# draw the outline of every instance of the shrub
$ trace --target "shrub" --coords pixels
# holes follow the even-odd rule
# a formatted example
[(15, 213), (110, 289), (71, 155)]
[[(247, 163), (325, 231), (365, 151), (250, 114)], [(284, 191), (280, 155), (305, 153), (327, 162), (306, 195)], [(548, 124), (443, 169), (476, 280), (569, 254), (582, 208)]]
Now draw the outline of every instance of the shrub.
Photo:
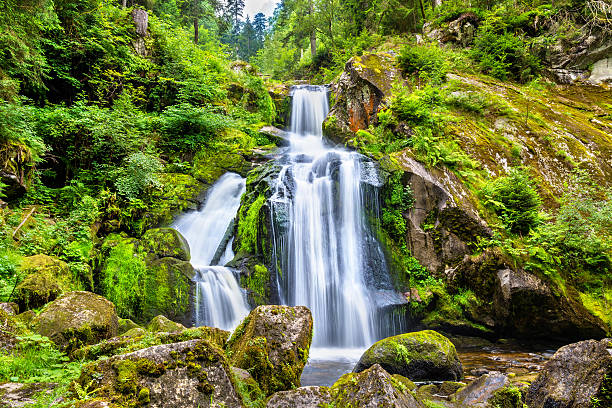
[(485, 199), (485, 205), (494, 210), (496, 214), (500, 217), (504, 225), (513, 233), (526, 234), (540, 223), (541, 219), (539, 215), (539, 211), (541, 206), (541, 199), (533, 186), (529, 175), (521, 169), (511, 169), (509, 176), (500, 177), (486, 185), (483, 189), (482, 193)]
[(440, 83), (444, 82), (448, 70), (448, 66), (441, 50), (436, 46), (422, 46), (406, 45), (401, 50), (398, 58), (399, 66), (405, 73), (412, 74), (417, 74), (419, 78), (428, 81), (435, 83)]
[(115, 186), (118, 192), (129, 199), (136, 199), (142, 191), (148, 187), (156, 187), (160, 185), (157, 174), (164, 168), (157, 158), (140, 152), (128, 156), (125, 162), (125, 166), (118, 170), (118, 175), (115, 181)]

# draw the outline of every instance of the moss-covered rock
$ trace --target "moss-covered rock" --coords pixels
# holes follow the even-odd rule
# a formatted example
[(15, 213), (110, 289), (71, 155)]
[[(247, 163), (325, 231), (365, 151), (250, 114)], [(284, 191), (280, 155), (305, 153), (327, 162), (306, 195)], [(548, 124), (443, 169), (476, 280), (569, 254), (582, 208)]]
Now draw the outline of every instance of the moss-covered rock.
[(189, 262), (191, 258), (189, 245), (186, 239), (176, 229), (170, 228), (156, 228), (146, 231), (140, 240), (140, 249), (144, 252), (158, 258), (170, 257)]
[(119, 318), (118, 321), (118, 328), (117, 333), (118, 335), (122, 335), (127, 332), (133, 329), (141, 327), (129, 319), (125, 319)]
[(218, 149), (214, 151), (210, 150), (203, 150), (197, 153), (193, 161), (193, 169), (192, 176), (207, 186), (211, 185), (215, 182), (224, 174), (228, 172), (233, 172), (245, 177), (251, 169), (251, 164), (239, 153), (235, 151), (225, 151)]
[(142, 305), (142, 320), (146, 321), (158, 315), (163, 315), (174, 321), (189, 325), (191, 320), (191, 303), (194, 290), (192, 278), (196, 275), (192, 265), (188, 262), (174, 258), (161, 258), (147, 264), (144, 286), (144, 295)]
[(176, 332), (180, 332), (186, 329), (182, 324), (173, 321), (162, 315), (157, 315), (159, 316), (154, 317), (151, 321), (147, 326), (147, 330), (155, 333), (158, 332), (166, 332), (171, 333)]
[(380, 364), (386, 371), (392, 374), (399, 374), (413, 380), (457, 380), (463, 377), (462, 366), (454, 346), (447, 338), (432, 330), (408, 333), (391, 337), (378, 341), (363, 354), (354, 369), (356, 373), (363, 371), (376, 364)]
[(89, 292), (76, 291), (65, 294), (45, 306), (39, 315), (34, 318), (31, 324), (34, 330), (40, 334), (49, 338), (62, 348), (70, 351), (88, 344), (95, 344), (102, 340), (114, 337), (117, 333), (118, 319), (114, 305), (109, 301), (101, 296)]
[(21, 274), (25, 275), (23, 281), (19, 283), (15, 289), (15, 298), (19, 306), (21, 311), (42, 307), (47, 303), (55, 299), (62, 294), (71, 290), (80, 289), (78, 284), (74, 282), (71, 271), (66, 263), (57, 258), (44, 255), (34, 255), (23, 259), (19, 268)]
[(98, 361), (83, 367), (81, 376), (78, 381), (82, 387), (89, 387), (96, 390), (96, 395), (120, 406), (144, 406), (155, 408), (212, 407), (242, 408), (243, 404), (234, 384), (232, 372), (222, 351), (206, 340), (192, 340), (184, 342), (154, 346), (131, 353), (121, 355)]
[[(34, 406), (44, 397), (50, 398), (54, 391), (58, 386), (58, 384), (50, 383), (20, 383), (8, 382), (6, 383), (0, 384), (0, 407), (5, 408), (13, 408), (29, 406)], [(59, 400), (56, 400), (52, 403), (59, 403)]]
[(4, 312), (9, 315), (17, 315), (19, 312), (19, 307), (17, 303), (11, 302), (4, 302), (0, 303), (0, 310)]
[(509, 380), (507, 376), (498, 372), (491, 372), (491, 373), (483, 375), (457, 391), (451, 398), (455, 401), (466, 406), (485, 406), (497, 391), (506, 387), (510, 384)]
[(333, 406), (358, 408), (356, 407), (367, 407), (376, 408), (380, 407), (415, 408), (424, 408), (424, 405), (415, 398), (404, 384), (396, 380), (379, 365), (376, 364), (364, 371), (359, 373), (350, 373), (343, 376), (332, 386), (333, 400)]
[(493, 396), (488, 402), (489, 408), (523, 408), (523, 404), (521, 391), (515, 387), (506, 387), (496, 391)]
[(333, 399), (330, 387), (312, 386), (308, 387), (303, 387), (288, 391), (283, 391), (273, 394), (267, 402), (266, 408), (306, 408), (331, 406)]
[(245, 369), (250, 373), (267, 395), (299, 387), (301, 374), (307, 360), (312, 337), (312, 317), (310, 312), (306, 307), (268, 306), (259, 306), (251, 312), (234, 332), (228, 343), (227, 353), (233, 366)]

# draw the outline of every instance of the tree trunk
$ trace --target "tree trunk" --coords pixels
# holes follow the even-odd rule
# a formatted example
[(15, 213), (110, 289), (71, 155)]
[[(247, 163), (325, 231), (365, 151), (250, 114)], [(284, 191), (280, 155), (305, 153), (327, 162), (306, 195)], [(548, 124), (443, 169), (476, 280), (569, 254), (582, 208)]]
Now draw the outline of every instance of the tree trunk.
[[(316, 55), (316, 47), (317, 49), (316, 42), (316, 32), (314, 27), (313, 27), (310, 34), (310, 45), (312, 58), (314, 59)], [(311, 18), (314, 18), (314, 5), (313, 0), (309, 0), (310, 10), (310, 14)]]
[(122, 8), (125, 9), (127, 5), (127, 0), (122, 0)]
[(194, 18), (194, 44), (198, 44), (199, 38), (199, 22), (197, 18)]

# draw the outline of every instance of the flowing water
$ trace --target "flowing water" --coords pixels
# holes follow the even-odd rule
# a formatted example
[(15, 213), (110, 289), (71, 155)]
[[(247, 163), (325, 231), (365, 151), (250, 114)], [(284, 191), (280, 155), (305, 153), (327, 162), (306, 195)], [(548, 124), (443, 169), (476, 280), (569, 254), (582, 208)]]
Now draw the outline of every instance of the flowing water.
[(314, 322), (313, 347), (311, 351), (311, 367), (305, 370), (306, 377), (314, 364), (320, 363), (332, 372), (345, 369), (345, 365), (353, 365), (363, 350), (379, 339), (403, 329), (389, 323), (393, 321), (384, 313), (385, 307), (404, 302), (401, 296), (394, 292), (389, 278), (384, 255), (370, 228), (367, 215), (377, 213), (377, 190), (383, 184), (375, 164), (356, 153), (326, 145), (322, 132), (322, 124), (328, 112), (327, 91), (325, 87), (303, 86), (294, 88), (290, 137), (291, 144), (288, 153), (278, 162), (283, 166), (278, 177), (275, 194), (269, 199), (273, 222), (273, 230), (280, 302), (290, 305), (305, 305), (312, 311)]
[(198, 211), (185, 214), (174, 224), (175, 228), (184, 235), (189, 244), (192, 256), (191, 261), (196, 271), (196, 294), (194, 304), (194, 325), (199, 326), (206, 325), (232, 331), (248, 313), (249, 309), (244, 292), (240, 287), (233, 271), (223, 265), (233, 258), (231, 232), (234, 220), (239, 207), (241, 197), (245, 190), (246, 180), (236, 174), (226, 173), (208, 191), (204, 206)]

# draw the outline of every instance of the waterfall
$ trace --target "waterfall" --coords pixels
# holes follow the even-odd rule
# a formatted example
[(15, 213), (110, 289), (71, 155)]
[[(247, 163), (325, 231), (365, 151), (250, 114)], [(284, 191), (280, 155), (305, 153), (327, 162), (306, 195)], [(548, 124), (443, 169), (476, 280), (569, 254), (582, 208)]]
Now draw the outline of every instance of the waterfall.
[(328, 112), (327, 91), (325, 87), (301, 86), (293, 89), (290, 147), (287, 154), (279, 161), (283, 166), (279, 174), (275, 191), (269, 202), (273, 220), (274, 256), (276, 260), (280, 301), (289, 305), (305, 305), (311, 309), (314, 321), (313, 346), (353, 348), (368, 347), (386, 330), (381, 325), (380, 310), (384, 299), (401, 302), (393, 291), (382, 250), (370, 230), (366, 217), (366, 203), (373, 200), (366, 199), (368, 188), (375, 190), (382, 185), (373, 163), (357, 153), (326, 146), (322, 133), (322, 124)]
[(173, 227), (184, 235), (190, 246), (193, 265), (197, 272), (195, 277), (196, 287), (194, 321), (196, 326), (206, 325), (232, 331), (250, 311), (244, 292), (240, 287), (234, 273), (231, 269), (221, 266), (233, 258), (231, 231), (234, 220), (239, 207), (241, 197), (245, 190), (246, 180), (236, 174), (226, 173), (208, 191), (204, 206), (198, 211), (185, 214), (176, 221)]

